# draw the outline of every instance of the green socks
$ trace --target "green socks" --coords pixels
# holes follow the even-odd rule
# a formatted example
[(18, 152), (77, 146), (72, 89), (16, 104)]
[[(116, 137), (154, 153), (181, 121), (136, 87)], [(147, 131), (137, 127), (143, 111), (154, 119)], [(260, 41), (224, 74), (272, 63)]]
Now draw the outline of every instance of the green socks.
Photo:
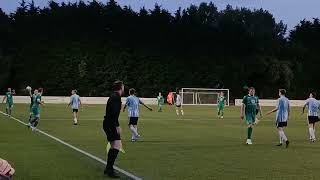
[(250, 126), (247, 130), (248, 135), (247, 133), (248, 136), (247, 139), (251, 139), (252, 137), (253, 128), (251, 127)]

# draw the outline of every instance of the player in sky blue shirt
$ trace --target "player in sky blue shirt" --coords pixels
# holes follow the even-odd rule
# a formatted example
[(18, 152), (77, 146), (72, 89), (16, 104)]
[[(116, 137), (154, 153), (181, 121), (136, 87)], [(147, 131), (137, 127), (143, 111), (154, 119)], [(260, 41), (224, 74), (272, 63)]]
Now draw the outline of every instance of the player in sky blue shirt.
[(282, 146), (282, 143), (284, 142), (286, 143), (286, 147), (287, 149), (289, 145), (289, 141), (284, 132), (284, 128), (287, 127), (287, 123), (289, 119), (290, 111), (290, 104), (288, 98), (284, 95), (286, 95), (286, 90), (284, 89), (280, 89), (279, 92), (279, 99), (278, 99), (276, 108), (271, 111), (267, 113), (267, 115), (273, 113), (273, 112), (277, 112), (276, 117), (276, 125), (278, 130), (280, 142), (277, 146)]
[(311, 92), (309, 95), (309, 97), (306, 101), (304, 107), (303, 105), (303, 109), (302, 114), (304, 114), (304, 111), (307, 106), (308, 108), (308, 121), (309, 135), (311, 143), (316, 141), (315, 130), (315, 124), (319, 121), (318, 112), (320, 107), (320, 103), (319, 102), (316, 98), (316, 94), (315, 92)]
[(70, 98), (70, 103), (67, 105), (70, 106), (70, 104), (72, 109), (74, 120), (74, 125), (77, 125), (78, 123), (78, 115), (79, 107), (81, 104), (81, 100), (79, 95), (77, 95), (77, 90), (72, 90), (71, 94), (72, 94)]
[(136, 93), (135, 89), (130, 89), (129, 92), (130, 96), (128, 97), (127, 98), (126, 103), (123, 109), (124, 112), (127, 107), (128, 107), (128, 111), (129, 125), (128, 123), (129, 128), (132, 133), (132, 137), (131, 140), (132, 142), (137, 141), (140, 137), (140, 136), (137, 129), (138, 120), (140, 115), (139, 110), (139, 106), (142, 105), (144, 106), (151, 111), (152, 111), (152, 109), (144, 104), (136, 95)]

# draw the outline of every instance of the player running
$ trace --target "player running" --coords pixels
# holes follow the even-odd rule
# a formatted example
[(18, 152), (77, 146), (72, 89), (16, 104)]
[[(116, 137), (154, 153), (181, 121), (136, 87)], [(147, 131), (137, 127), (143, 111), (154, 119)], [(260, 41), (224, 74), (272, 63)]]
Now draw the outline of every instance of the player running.
[(224, 110), (226, 102), (226, 99), (223, 92), (221, 91), (219, 95), (218, 96), (217, 102), (218, 106), (217, 109), (218, 107), (218, 118), (219, 118), (223, 119), (224, 117)]
[(311, 92), (308, 99), (307, 99), (303, 108), (302, 114), (304, 114), (304, 111), (307, 106), (308, 108), (308, 122), (310, 142), (314, 142), (316, 141), (315, 130), (315, 125), (319, 120), (318, 113), (318, 109), (319, 111), (320, 106), (319, 102), (314, 98), (316, 98), (316, 94), (315, 92)]
[(79, 95), (77, 95), (77, 90), (72, 90), (71, 93), (72, 94), (70, 98), (70, 103), (69, 101), (68, 108), (71, 105), (72, 110), (73, 114), (74, 121), (74, 125), (77, 125), (78, 123), (78, 115), (79, 107), (81, 104), (81, 100)]
[(5, 100), (6, 102), (6, 114), (9, 116), (11, 116), (13, 105), (13, 95), (15, 94), (14, 91), (11, 90), (11, 88), (8, 88), (6, 93), (4, 97), (3, 96), (3, 100), (2, 102), (3, 104)]
[[(32, 101), (31, 112), (31, 117), (29, 121), (28, 127), (32, 127), (31, 128), (33, 131), (37, 126), (40, 120), (40, 105), (44, 105), (43, 101), (41, 101), (41, 96), (43, 92), (41, 87), (39, 90), (37, 89), (34, 90), (34, 94), (32, 95), (31, 96)], [(39, 91), (40, 90), (42, 91)], [(31, 95), (31, 92), (30, 93)]]
[(162, 112), (162, 107), (164, 103), (164, 98), (161, 93), (160, 91), (159, 94), (157, 98), (158, 108), (158, 112)]
[(176, 92), (176, 99), (175, 103), (176, 107), (176, 113), (179, 117), (181, 111), (181, 114), (183, 117), (184, 113), (182, 106), (182, 99), (180, 94), (178, 93), (180, 92)]
[(288, 148), (289, 144), (289, 141), (286, 136), (284, 132), (284, 128), (287, 127), (287, 121), (289, 120), (290, 110), (290, 104), (288, 98), (284, 95), (286, 95), (286, 90), (284, 89), (280, 89), (279, 92), (279, 98), (277, 103), (277, 107), (266, 114), (266, 115), (270, 114), (274, 112), (277, 112), (276, 117), (276, 125), (278, 130), (280, 143), (276, 146), (282, 146), (283, 142), (287, 143), (286, 144), (286, 148)]
[(259, 103), (258, 99), (254, 96), (254, 89), (255, 88), (251, 87), (247, 90), (249, 91), (248, 95), (244, 96), (242, 103), (240, 115), (241, 120), (243, 120), (245, 114), (245, 117), (247, 125), (247, 137), (246, 144), (251, 145), (252, 145), (252, 136), (254, 125), (255, 125), (256, 115), (257, 104)]
[(125, 110), (128, 106), (128, 111), (129, 123), (128, 125), (132, 135), (131, 141), (134, 142), (138, 140), (141, 136), (139, 135), (137, 127), (139, 116), (139, 106), (140, 104), (144, 106), (151, 111), (152, 111), (152, 109), (146, 105), (136, 96), (136, 92), (133, 88), (129, 90), (129, 95), (131, 96), (127, 97), (127, 99), (125, 105), (123, 109), (123, 112), (125, 112)]

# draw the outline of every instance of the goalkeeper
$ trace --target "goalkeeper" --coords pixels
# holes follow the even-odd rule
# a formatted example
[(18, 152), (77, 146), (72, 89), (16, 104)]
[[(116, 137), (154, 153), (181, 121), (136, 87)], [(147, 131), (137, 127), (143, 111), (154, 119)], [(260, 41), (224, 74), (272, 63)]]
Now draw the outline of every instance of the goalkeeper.
[(223, 119), (224, 117), (224, 108), (226, 103), (226, 99), (223, 92), (219, 92), (221, 93), (219, 94), (217, 102), (218, 102), (218, 118), (219, 118)]

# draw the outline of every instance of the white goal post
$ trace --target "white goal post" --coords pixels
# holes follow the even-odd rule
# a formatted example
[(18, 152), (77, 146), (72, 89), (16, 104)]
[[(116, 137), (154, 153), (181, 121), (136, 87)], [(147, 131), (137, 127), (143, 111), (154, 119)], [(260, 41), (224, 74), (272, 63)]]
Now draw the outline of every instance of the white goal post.
[(226, 106), (230, 106), (230, 102), (229, 89), (220, 89), (200, 88), (182, 88), (180, 92), (182, 100), (182, 105), (217, 105), (218, 95), (221, 93), (219, 92), (223, 92), (226, 99)]

